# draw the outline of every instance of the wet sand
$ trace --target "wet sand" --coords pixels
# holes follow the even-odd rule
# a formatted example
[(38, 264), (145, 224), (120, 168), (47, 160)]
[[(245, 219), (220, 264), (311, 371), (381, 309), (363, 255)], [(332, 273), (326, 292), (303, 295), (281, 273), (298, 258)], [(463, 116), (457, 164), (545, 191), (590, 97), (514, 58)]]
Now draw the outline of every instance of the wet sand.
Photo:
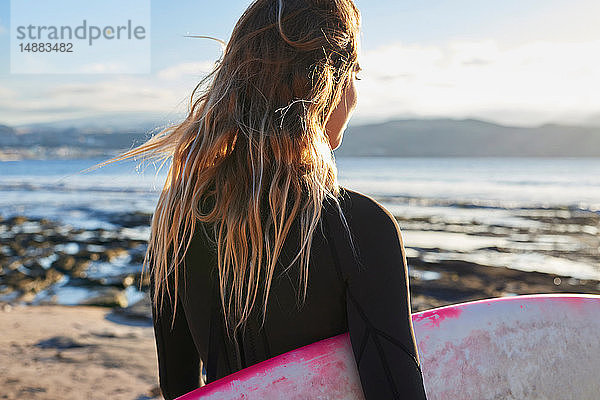
[(110, 308), (75, 306), (10, 306), (4, 305), (0, 314), (0, 324), (2, 331), (0, 338), (0, 399), (127, 399), (146, 400), (162, 398), (157, 387), (157, 369), (153, 331), (148, 324), (138, 326), (115, 322)]

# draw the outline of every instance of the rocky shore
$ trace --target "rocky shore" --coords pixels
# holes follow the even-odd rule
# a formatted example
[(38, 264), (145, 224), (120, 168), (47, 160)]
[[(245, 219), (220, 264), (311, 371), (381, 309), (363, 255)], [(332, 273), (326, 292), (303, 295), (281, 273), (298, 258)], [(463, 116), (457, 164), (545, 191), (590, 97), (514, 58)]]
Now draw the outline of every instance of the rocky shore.
[[(142, 213), (124, 214), (114, 213), (108, 220), (119, 224), (119, 228), (114, 230), (96, 229), (78, 229), (49, 220), (16, 216), (0, 221), (0, 303), (36, 305), (49, 304), (78, 305), (90, 305), (125, 308), (143, 298), (149, 282), (146, 273), (142, 277), (141, 268), (147, 243), (135, 229), (149, 226), (151, 215)], [(509, 295), (564, 292), (577, 293), (600, 293), (600, 282), (592, 279), (579, 279), (567, 275), (525, 271), (503, 267), (484, 265), (458, 258), (431, 261), (434, 256), (443, 253), (443, 249), (409, 248), (410, 244), (405, 237), (407, 249), (414, 312), (464, 301)], [(589, 244), (589, 249), (578, 256), (598, 262), (598, 235), (587, 235), (580, 240)], [(400, 226), (418, 225), (424, 230), (432, 230), (431, 222), (399, 219)], [(538, 251), (569, 258), (568, 249), (552, 248)], [(596, 221), (578, 217), (585, 227), (600, 226), (599, 218), (595, 213)], [(491, 235), (489, 226), (485, 232), (475, 232), (476, 225), (470, 225), (471, 236)], [(445, 232), (461, 230), (465, 233), (466, 228), (455, 225), (441, 228)], [(511, 250), (506, 248), (495, 248), (499, 255)], [(541, 231), (537, 236), (549, 237), (548, 232)], [(572, 234), (581, 236), (580, 231)]]
[[(127, 307), (132, 297), (137, 301), (143, 295), (137, 289), (145, 290), (148, 285), (147, 278), (142, 279), (141, 269), (147, 242), (141, 239), (132, 239), (126, 230), (136, 226), (145, 226), (149, 224), (150, 216), (145, 214), (124, 215), (119, 221), (122, 227), (114, 231), (102, 229), (87, 230), (78, 229), (46, 219), (35, 219), (19, 216), (0, 221), (0, 302), (9, 303), (40, 304), (93, 305), (113, 307)], [(118, 214), (111, 218), (120, 218)]]
[[(45, 304), (90, 305), (124, 308), (142, 298), (148, 286), (147, 276), (140, 273), (147, 241), (132, 235), (131, 230), (141, 226), (147, 227), (152, 216), (141, 213), (111, 215), (111, 220), (118, 221), (120, 228), (115, 230), (96, 229), (92, 230), (77, 229), (46, 219), (37, 219), (17, 216), (0, 221), (0, 303), (38, 305)], [(600, 283), (596, 280), (575, 278), (565, 275), (522, 271), (503, 267), (489, 266), (459, 259), (428, 261), (426, 256), (436, 252), (410, 249), (408, 259), (414, 311), (465, 301), (501, 296), (522, 294), (568, 292), (575, 293), (600, 293)], [(417, 223), (414, 221), (400, 221), (401, 226)], [(585, 256), (593, 255), (588, 251)]]
[[(417, 259), (408, 260), (413, 267), (413, 271), (410, 282), (412, 310), (416, 312), (456, 303), (496, 297), (530, 294), (555, 293), (577, 293), (600, 294), (600, 282), (593, 280), (584, 280), (561, 275), (549, 274), (538, 272), (527, 272), (501, 267), (491, 267), (463, 261), (447, 261), (442, 264), (425, 262)], [(426, 279), (413, 277), (420, 273), (415, 271), (424, 271), (439, 274), (437, 279)]]

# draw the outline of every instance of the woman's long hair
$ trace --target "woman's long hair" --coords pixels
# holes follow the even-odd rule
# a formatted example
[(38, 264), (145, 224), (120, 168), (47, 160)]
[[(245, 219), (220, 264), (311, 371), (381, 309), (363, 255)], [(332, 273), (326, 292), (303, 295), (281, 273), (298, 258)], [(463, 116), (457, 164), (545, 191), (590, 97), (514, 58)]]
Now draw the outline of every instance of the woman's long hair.
[[(145, 154), (165, 160), (172, 158), (167, 178), (152, 219), (150, 239), (142, 270), (149, 264), (153, 282), (153, 305), (158, 308), (165, 291), (172, 296), (167, 277), (174, 273), (174, 298), (176, 307), (180, 267), (198, 221), (212, 227), (215, 242), (222, 309), (228, 333), (244, 326), (257, 299), (259, 284), (263, 282), (263, 324), (273, 272), (286, 237), (295, 218), (299, 218), (301, 247), (292, 264), (299, 258), (301, 289), (298, 301), (304, 301), (307, 289), (309, 257), (313, 233), (319, 221), (323, 202), (330, 198), (340, 210), (336, 164), (325, 131), (325, 124), (350, 81), (357, 63), (360, 22), (360, 13), (351, 0), (256, 0), (246, 10), (237, 23), (220, 59), (212, 71), (193, 89), (189, 113), (183, 122), (166, 128), (143, 144), (99, 165)], [(207, 211), (202, 207), (212, 204)]]

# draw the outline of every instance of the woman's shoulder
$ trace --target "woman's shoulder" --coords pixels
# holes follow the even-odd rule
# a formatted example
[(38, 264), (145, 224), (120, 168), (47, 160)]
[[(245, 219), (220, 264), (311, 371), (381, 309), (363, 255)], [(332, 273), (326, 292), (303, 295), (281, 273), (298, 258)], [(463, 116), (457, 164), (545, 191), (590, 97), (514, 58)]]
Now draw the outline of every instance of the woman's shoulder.
[(386, 208), (372, 197), (368, 195), (355, 190), (340, 186), (340, 204), (344, 212), (345, 216), (351, 219), (356, 223), (362, 223), (379, 229), (386, 228), (392, 228), (397, 225), (395, 218)]
[[(399, 261), (404, 262), (404, 254), (401, 231), (395, 217), (381, 204), (372, 197), (358, 191), (340, 187), (340, 195), (339, 200), (343, 213), (343, 217), (347, 222), (350, 235), (349, 238), (341, 220), (334, 213), (332, 218), (327, 220), (331, 222), (334, 241), (340, 249), (337, 253), (340, 260), (340, 264), (343, 268), (343, 275), (348, 279), (353, 279), (356, 274), (368, 269), (378, 274), (384, 270), (396, 270)], [(354, 246), (356, 253), (352, 250)], [(338, 237), (343, 239), (334, 239)]]
[(343, 220), (347, 222), (351, 237), (351, 241), (358, 245), (364, 262), (380, 259), (383, 254), (390, 254), (399, 249), (402, 243), (401, 230), (394, 216), (381, 204), (372, 197), (361, 192), (340, 186), (340, 193), (339, 202), (344, 216), (333, 210), (333, 230), (337, 235), (346, 236)]

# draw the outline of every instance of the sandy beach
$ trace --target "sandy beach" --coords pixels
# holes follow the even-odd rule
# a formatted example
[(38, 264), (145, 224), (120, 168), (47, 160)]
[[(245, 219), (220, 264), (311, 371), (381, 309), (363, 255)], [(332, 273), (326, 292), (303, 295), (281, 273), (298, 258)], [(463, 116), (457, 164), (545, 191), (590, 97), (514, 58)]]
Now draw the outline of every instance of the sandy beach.
[(150, 325), (121, 319), (108, 308), (85, 306), (12, 306), (4, 305), (0, 314), (0, 324), (3, 328), (0, 337), (0, 384), (2, 388), (1, 399), (125, 399), (148, 400), (161, 398), (157, 385), (157, 365), (153, 332)]

